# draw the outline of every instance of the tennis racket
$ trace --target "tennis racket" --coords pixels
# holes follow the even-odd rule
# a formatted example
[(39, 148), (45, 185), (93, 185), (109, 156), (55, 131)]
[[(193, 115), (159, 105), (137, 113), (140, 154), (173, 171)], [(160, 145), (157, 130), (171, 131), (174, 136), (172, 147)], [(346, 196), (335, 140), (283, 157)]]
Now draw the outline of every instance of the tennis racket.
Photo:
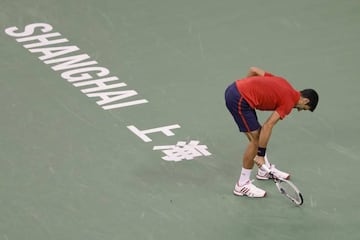
[(272, 177), (272, 178), (274, 181), (279, 192), (289, 199), (295, 204), (298, 206), (302, 205), (304, 201), (303, 202), (303, 197), (296, 185), (289, 180), (284, 179), (275, 177), (272, 173), (270, 169), (264, 165), (263, 164), (261, 168), (268, 172)]

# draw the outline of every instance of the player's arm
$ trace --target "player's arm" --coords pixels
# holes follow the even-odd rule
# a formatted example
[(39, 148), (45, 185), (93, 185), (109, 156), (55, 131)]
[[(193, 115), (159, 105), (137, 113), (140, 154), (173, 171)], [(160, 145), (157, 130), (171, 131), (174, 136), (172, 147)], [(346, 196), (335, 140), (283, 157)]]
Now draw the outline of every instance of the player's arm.
[(248, 72), (247, 77), (260, 76), (270, 77), (274, 75), (270, 73), (265, 71), (264, 70), (257, 67), (251, 67)]
[(260, 76), (264, 76), (266, 72), (263, 70), (257, 67), (251, 67), (248, 72), (248, 73), (247, 77)]
[(258, 167), (261, 167), (265, 162), (264, 157), (266, 150), (267, 145), (271, 136), (272, 130), (276, 123), (281, 119), (279, 113), (275, 110), (265, 122), (262, 127), (260, 132), (259, 141), (258, 151), (257, 155), (254, 160)]

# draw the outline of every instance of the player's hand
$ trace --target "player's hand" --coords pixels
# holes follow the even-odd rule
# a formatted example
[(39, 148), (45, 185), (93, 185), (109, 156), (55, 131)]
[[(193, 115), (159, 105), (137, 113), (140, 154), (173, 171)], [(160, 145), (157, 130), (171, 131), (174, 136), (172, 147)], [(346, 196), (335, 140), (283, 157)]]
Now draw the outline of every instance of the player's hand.
[(264, 157), (258, 156), (256, 156), (254, 160), (255, 164), (260, 168), (264, 163), (265, 165), (265, 161)]

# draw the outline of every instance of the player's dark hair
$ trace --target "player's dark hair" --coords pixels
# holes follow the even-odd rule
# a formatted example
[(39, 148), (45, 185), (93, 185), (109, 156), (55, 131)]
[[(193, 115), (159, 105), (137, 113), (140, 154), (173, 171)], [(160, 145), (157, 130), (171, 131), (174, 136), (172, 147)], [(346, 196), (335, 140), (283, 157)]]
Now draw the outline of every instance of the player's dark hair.
[(308, 105), (310, 107), (310, 111), (313, 112), (315, 109), (318, 103), (319, 98), (317, 92), (313, 89), (305, 89), (301, 91), (300, 92), (302, 97), (307, 98), (309, 99), (309, 103), (305, 104)]

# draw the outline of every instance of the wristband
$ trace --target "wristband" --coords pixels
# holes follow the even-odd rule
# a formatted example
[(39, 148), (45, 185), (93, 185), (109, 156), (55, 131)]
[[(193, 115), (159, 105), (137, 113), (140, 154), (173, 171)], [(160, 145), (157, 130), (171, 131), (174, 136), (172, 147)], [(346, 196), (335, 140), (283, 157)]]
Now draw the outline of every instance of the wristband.
[(258, 147), (257, 154), (258, 156), (263, 157), (265, 156), (266, 152), (266, 148)]

